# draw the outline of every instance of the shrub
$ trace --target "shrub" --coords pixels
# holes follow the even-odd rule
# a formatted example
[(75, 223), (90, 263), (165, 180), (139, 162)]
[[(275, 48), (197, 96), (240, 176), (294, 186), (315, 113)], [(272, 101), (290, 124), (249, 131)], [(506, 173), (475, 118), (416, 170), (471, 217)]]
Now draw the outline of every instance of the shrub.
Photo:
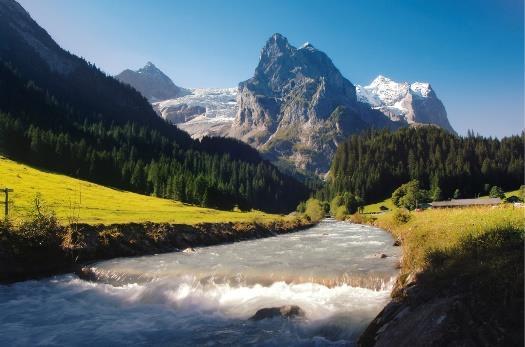
[(329, 214), (330, 212), (330, 203), (327, 201), (323, 201), (322, 200), (321, 205), (323, 209), (324, 214)]
[(358, 213), (357, 213), (350, 215), (350, 217), (349, 218), (352, 223), (361, 224), (371, 224), (377, 220), (377, 218), (375, 217), (364, 214)]
[(321, 205), (320, 201), (314, 198), (311, 198), (306, 201), (305, 210), (304, 214), (312, 221), (316, 222), (321, 220), (324, 216), (323, 209)]
[(300, 202), (296, 209), (297, 212), (301, 213), (305, 213), (306, 208), (306, 204), (303, 200), (302, 202)]
[(343, 205), (350, 214), (354, 213), (358, 211), (359, 207), (363, 205), (363, 201), (360, 197), (350, 193), (346, 192), (341, 195), (335, 196), (330, 203), (330, 214), (335, 217), (339, 207)]
[(519, 196), (513, 195), (508, 197), (505, 200), (505, 202), (510, 203), (516, 203), (523, 202), (523, 200), (518, 197)]
[(394, 220), (399, 224), (405, 224), (409, 222), (411, 218), (411, 216), (410, 212), (406, 209), (397, 209), (394, 213)]
[(395, 206), (405, 208), (409, 210), (413, 210), (417, 207), (419, 203), (427, 202), (429, 199), (429, 192), (420, 188), (419, 181), (414, 180), (402, 185), (392, 193), (392, 200)]
[(335, 216), (338, 208), (344, 204), (343, 198), (341, 195), (337, 195), (331, 200), (330, 205), (330, 214), (333, 216)]
[(30, 211), (29, 218), (21, 223), (18, 229), (18, 234), (24, 241), (24, 246), (30, 248), (51, 249), (60, 247), (64, 230), (60, 225), (53, 211), (47, 209), (43, 200), (41, 198), (39, 193), (34, 198), (32, 210)]
[(349, 213), (348, 208), (347, 210), (346, 206), (339, 206), (337, 209), (334, 217), (338, 220), (345, 220)]
[(493, 186), (490, 191), (489, 196), (492, 198), (499, 198), (504, 199), (505, 197), (505, 195), (503, 189), (498, 186)]

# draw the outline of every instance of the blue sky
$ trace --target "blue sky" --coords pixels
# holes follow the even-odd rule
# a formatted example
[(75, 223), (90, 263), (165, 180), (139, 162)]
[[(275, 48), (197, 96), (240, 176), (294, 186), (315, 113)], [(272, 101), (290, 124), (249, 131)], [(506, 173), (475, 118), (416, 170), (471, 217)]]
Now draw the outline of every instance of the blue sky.
[(524, 47), (523, 0), (401, 1), (344, 1), (336, 0), (312, 1), (256, 0), (252, 1), (230, 0), (217, 1), (135, 0), (18, 0), (39, 24), (44, 27), (59, 44), (73, 53), (84, 57), (108, 73), (115, 74), (126, 68), (137, 69), (150, 60), (171, 77), (177, 85), (188, 87), (230, 87), (252, 76), (262, 46), (272, 33), (279, 32), (286, 36), (293, 45), (298, 46), (307, 41), (328, 54), (345, 77), (355, 84), (367, 84), (380, 73), (398, 81), (429, 81), (445, 105), (452, 125), (462, 135), (470, 128), (483, 135), (500, 137), (519, 133), (524, 126)]

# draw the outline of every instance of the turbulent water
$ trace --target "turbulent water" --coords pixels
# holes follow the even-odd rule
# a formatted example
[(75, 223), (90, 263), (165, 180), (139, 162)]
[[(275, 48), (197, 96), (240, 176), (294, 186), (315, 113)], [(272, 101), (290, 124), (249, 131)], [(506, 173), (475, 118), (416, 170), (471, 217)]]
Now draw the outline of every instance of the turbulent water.
[[(376, 228), (326, 220), (310, 230), (269, 238), (197, 249), (193, 252), (179, 252), (134, 258), (123, 258), (92, 264), (89, 270), (95, 281), (86, 281), (72, 274), (36, 281), (28, 281), (0, 287), (0, 345), (129, 345), (225, 345), (303, 346), (354, 345), (359, 334), (388, 301), (400, 248), (393, 247), (390, 235)], [(290, 304), (297, 305), (305, 311), (305, 317), (296, 319), (275, 318), (257, 321), (248, 320), (258, 309)]]

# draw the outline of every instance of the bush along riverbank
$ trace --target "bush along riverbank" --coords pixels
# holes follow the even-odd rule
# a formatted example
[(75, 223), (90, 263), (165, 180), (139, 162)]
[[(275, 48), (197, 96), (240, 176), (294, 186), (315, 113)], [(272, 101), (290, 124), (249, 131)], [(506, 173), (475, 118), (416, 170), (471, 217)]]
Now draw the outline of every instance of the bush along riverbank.
[(302, 216), (281, 217), (273, 221), (260, 221), (228, 223), (204, 223), (192, 225), (161, 223), (134, 223), (103, 225), (77, 224), (62, 225), (52, 213), (45, 213), (39, 211), (30, 218), (16, 225), (8, 221), (0, 222), (0, 282), (4, 283), (80, 270), (83, 263), (91, 261), (127, 256), (135, 256), (182, 250), (187, 248), (213, 245), (272, 236), (297, 231), (316, 224)]
[(395, 211), (372, 218), (366, 217), (356, 218), (359, 222), (373, 224), (391, 232), (403, 248), (403, 257), (401, 261), (401, 271), (392, 293), (392, 300), (372, 322), (361, 336), (357, 345), (367, 346), (524, 346), (524, 209), (508, 206), (502, 206), (497, 208), (473, 208), (425, 211), (412, 213)]

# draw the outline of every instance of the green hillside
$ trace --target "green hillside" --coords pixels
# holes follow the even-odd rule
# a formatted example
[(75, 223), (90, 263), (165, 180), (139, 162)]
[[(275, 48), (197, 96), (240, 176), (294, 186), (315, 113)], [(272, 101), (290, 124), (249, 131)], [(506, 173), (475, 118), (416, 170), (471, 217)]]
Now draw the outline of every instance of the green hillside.
[(110, 188), (89, 182), (54, 173), (46, 172), (21, 164), (0, 156), (0, 188), (8, 187), (15, 190), (10, 195), (10, 218), (17, 220), (26, 216), (31, 209), (36, 195), (40, 194), (45, 206), (53, 210), (61, 221), (66, 223), (72, 220), (87, 223), (101, 223), (105, 224), (147, 221), (192, 224), (207, 222), (265, 221), (275, 220), (282, 217), (257, 211), (247, 212), (230, 212), (198, 207), (172, 200), (153, 197)]

